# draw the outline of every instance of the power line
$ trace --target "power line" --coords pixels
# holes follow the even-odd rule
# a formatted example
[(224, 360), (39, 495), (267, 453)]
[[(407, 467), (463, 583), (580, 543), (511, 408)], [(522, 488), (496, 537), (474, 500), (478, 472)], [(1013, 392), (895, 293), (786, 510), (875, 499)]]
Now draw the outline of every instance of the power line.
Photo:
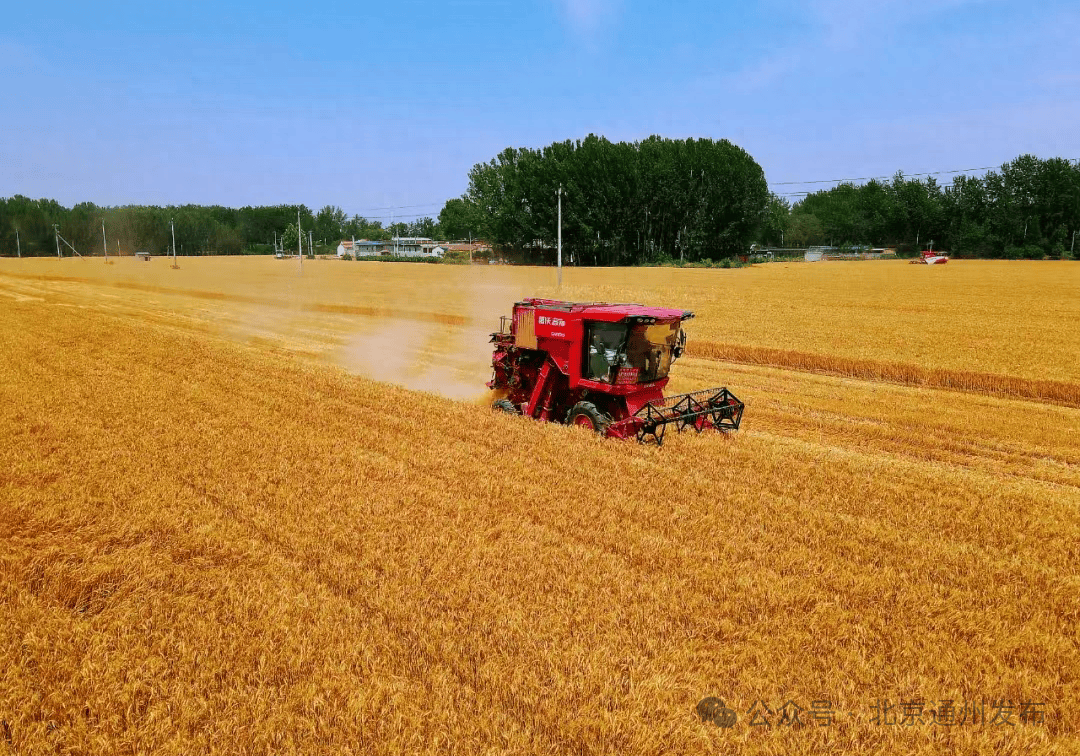
[[(837, 183), (857, 181), (865, 181), (877, 179), (888, 179), (892, 176), (871, 176), (869, 177), (861, 177), (821, 180), (778, 182), (773, 186), (815, 184), (822, 183)], [(904, 176), (926, 176), (951, 174), (973, 172), (987, 170), (991, 170), (1000, 166), (988, 166), (984, 167), (917, 173), (903, 173)]]
[(380, 220), (384, 219), (399, 220), (409, 218), (415, 219), (416, 218), (430, 217), (430, 215), (425, 213), (418, 213), (414, 214), (396, 214), (376, 216), (359, 216), (364, 220)]
[(445, 202), (437, 202), (433, 203), (429, 203), (409, 205), (399, 206), (388, 206), (363, 209), (357, 212), (362, 212), (386, 210), (391, 210), (424, 207), (433, 207), (445, 205)]
[[(864, 181), (893, 178), (890, 176), (871, 176), (869, 177), (858, 177), (837, 179), (779, 182), (770, 185), (775, 186), (782, 186), (816, 184), (853, 182), (858, 181)], [(982, 171), (993, 170), (1002, 166), (986, 166), (973, 168), (914, 173), (905, 173), (901, 172), (904, 177), (911, 177), (958, 174), (963, 173), (972, 173)], [(809, 194), (813, 192), (788, 192), (779, 194), (778, 196), (792, 196)], [(1065, 158), (1070, 161), (1080, 163), (1080, 160)]]

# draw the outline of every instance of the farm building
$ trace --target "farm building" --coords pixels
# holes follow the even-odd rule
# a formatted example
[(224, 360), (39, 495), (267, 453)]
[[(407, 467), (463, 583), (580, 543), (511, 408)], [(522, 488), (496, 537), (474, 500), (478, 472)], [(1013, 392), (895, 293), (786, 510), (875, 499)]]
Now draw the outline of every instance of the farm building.
[(346, 255), (367, 256), (377, 256), (388, 255), (406, 257), (433, 256), (441, 256), (445, 249), (445, 245), (441, 246), (429, 238), (415, 237), (396, 237), (390, 240), (342, 240), (337, 247), (337, 256), (342, 258)]
[(344, 240), (337, 246), (337, 257), (344, 257), (345, 255), (368, 256), (375, 256), (383, 254), (388, 254), (387, 249), (390, 243), (385, 241), (360, 239), (362, 240)]
[(808, 248), (804, 256), (805, 261), (854, 260), (862, 260), (877, 259), (895, 256), (895, 250), (890, 248), (850, 247), (845, 248), (820, 246)]

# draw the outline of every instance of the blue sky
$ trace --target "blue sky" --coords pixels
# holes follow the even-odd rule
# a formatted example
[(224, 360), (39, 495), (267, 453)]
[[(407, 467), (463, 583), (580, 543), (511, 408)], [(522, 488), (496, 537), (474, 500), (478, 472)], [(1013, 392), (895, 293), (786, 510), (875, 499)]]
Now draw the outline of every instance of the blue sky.
[(998, 165), (1022, 153), (1080, 159), (1080, 3), (1072, 2), (837, 0), (715, 2), (614, 0), (401, 0), (386, 2), (187, 2), (7, 3), (0, 10), (0, 194), (55, 198), (63, 204), (220, 204), (228, 206), (303, 203), (315, 210), (329, 203), (366, 217), (436, 215), (446, 199), (465, 192), (469, 168), (509, 146), (535, 147), (596, 133), (618, 142), (649, 136), (728, 138), (752, 154), (778, 193), (818, 188), (782, 182), (927, 172)]

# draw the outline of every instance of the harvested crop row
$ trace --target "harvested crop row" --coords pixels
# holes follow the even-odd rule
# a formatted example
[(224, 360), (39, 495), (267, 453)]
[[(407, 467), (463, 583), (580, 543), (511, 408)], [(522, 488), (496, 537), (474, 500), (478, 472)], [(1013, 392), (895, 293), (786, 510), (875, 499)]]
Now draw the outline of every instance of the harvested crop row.
[(868, 380), (893, 382), (907, 385), (949, 389), (1036, 400), (1080, 408), (1080, 383), (1035, 379), (901, 363), (742, 345), (710, 342), (697, 342), (689, 348), (688, 355), (727, 362), (800, 370)]

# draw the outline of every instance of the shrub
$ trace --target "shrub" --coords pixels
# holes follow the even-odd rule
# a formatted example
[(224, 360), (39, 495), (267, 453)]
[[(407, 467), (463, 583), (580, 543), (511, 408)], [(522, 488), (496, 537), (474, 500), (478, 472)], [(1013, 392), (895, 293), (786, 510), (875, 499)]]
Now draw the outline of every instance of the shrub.
[(447, 250), (442, 259), (445, 264), (469, 264), (469, 252), (458, 250)]

